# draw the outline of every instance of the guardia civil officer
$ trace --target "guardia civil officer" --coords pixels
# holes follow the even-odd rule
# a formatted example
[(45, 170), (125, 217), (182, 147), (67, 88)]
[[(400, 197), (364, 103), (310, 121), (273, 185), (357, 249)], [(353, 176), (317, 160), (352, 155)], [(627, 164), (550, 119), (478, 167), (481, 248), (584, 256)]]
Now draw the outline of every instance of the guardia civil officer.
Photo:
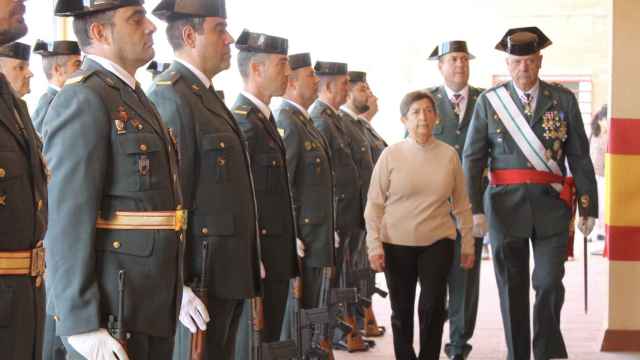
[[(549, 38), (537, 27), (509, 29), (495, 48), (507, 53), (506, 64), (512, 79), (481, 94), (475, 107), (463, 153), (464, 166), (476, 228), (488, 221), (495, 273), (498, 286), (509, 360), (529, 359), (531, 350), (530, 314), (529, 247), (533, 248), (534, 264), (532, 283), (535, 294), (533, 317), (533, 353), (536, 360), (567, 358), (566, 348), (560, 328), (561, 310), (565, 292), (562, 282), (574, 201), (572, 194), (575, 190), (579, 212), (578, 227), (586, 236), (591, 232), (597, 213), (597, 194), (594, 170), (589, 155), (589, 146), (576, 97), (571, 91), (561, 86), (540, 80), (538, 74), (542, 61), (541, 50), (552, 44)], [(482, 175), (488, 159), (491, 183), (484, 196), (485, 202), (483, 207)], [(574, 180), (567, 177), (569, 168)]]
[(316, 308), (319, 304), (322, 270), (334, 266), (333, 168), (329, 151), (322, 135), (314, 126), (307, 110), (317, 97), (319, 80), (314, 71), (309, 53), (301, 53), (288, 56), (291, 71), (282, 103), (274, 112), (278, 129), (283, 133), (283, 141), (285, 145), (289, 179), (296, 216), (298, 246), (298, 255), (302, 258), (303, 270), (303, 308)]
[[(348, 65), (344, 63), (317, 61), (314, 68), (320, 80), (318, 98), (311, 107), (310, 114), (315, 126), (323, 135), (330, 150), (330, 156), (334, 165), (335, 183), (334, 200), (336, 204), (336, 235), (335, 239), (336, 253), (336, 281), (342, 280), (342, 286), (346, 286), (348, 271), (344, 267), (344, 260), (345, 248), (361, 241), (364, 225), (359, 172), (352, 151), (350, 131), (344, 123), (338, 112), (339, 107), (346, 103), (349, 85), (348, 70)], [(339, 349), (367, 350), (368, 346), (363, 340), (355, 324), (352, 308), (345, 314), (351, 319), (354, 330), (350, 335), (351, 348), (343, 340), (344, 334), (340, 333), (336, 335), (339, 339), (334, 344)]]
[(0, 46), (0, 72), (2, 72), (20, 99), (31, 91), (30, 86), (30, 81), (33, 75), (29, 67), (29, 63), (31, 52), (31, 46), (20, 42), (16, 42), (6, 45)]
[(72, 74), (80, 68), (81, 64), (81, 52), (77, 42), (64, 40), (59, 41), (47, 42), (38, 39), (33, 49), (34, 53), (41, 55), (43, 70), (49, 83), (46, 92), (40, 98), (33, 114), (33, 124), (40, 136), (44, 138), (44, 126), (43, 121), (51, 103), (66, 81)]
[[(0, 154), (0, 316), (2, 322), (0, 329), (0, 358), (10, 360), (42, 359), (42, 339), (45, 303), (43, 282), (44, 264), (44, 251), (42, 244), (47, 222), (47, 196), (45, 167), (41, 155), (41, 147), (28, 113), (4, 75), (0, 74)], [(8, 44), (27, 34), (27, 27), (24, 20), (25, 7), (24, 1), (0, 0), (0, 45)]]
[(79, 72), (69, 80), (54, 99), (45, 118), (47, 134), (44, 150), (52, 172), (49, 188), (53, 221), (45, 240), (47, 249), (49, 312), (55, 316), (57, 335), (62, 336), (70, 358), (111, 359), (116, 356), (120, 359), (170, 359), (183, 286), (182, 266), (185, 219), (180, 189), (176, 149), (155, 108), (144, 94), (134, 76), (137, 69), (152, 59), (154, 54), (152, 35), (156, 29), (148, 18), (140, 0), (115, 0), (107, 2), (83, 2), (59, 0), (55, 8), (56, 16), (74, 16), (73, 27), (81, 49), (87, 55)]
[[(184, 325), (179, 327), (174, 359), (190, 359), (189, 332), (193, 333), (198, 328), (206, 330), (203, 359), (233, 359), (235, 338), (244, 299), (256, 296), (259, 290), (259, 265), (256, 228), (256, 213), (251, 172), (243, 136), (232, 115), (216, 93), (211, 78), (230, 67), (230, 45), (234, 41), (227, 29), (225, 0), (190, 0), (186, 2), (164, 0), (153, 10), (153, 14), (167, 23), (167, 38), (174, 51), (175, 59), (168, 69), (156, 78), (148, 95), (156, 105), (166, 125), (175, 134), (180, 154), (180, 173), (185, 206), (190, 212), (190, 222), (187, 234), (185, 258), (185, 283), (197, 291), (204, 284), (208, 299), (197, 299), (190, 287), (185, 289), (182, 303), (192, 303), (191, 312), (183, 305), (180, 318)], [(197, 309), (203, 302), (212, 321), (207, 324)], [(206, 268), (202, 275), (203, 260)]]
[[(436, 101), (437, 112), (440, 117), (433, 129), (433, 136), (455, 148), (461, 157), (474, 107), (479, 95), (484, 89), (474, 87), (468, 84), (469, 76), (469, 61), (475, 58), (469, 53), (466, 42), (457, 40), (443, 42), (432, 51), (429, 59), (437, 61), (439, 70), (443, 78), (443, 84), (426, 89)], [(445, 352), (449, 358), (456, 360), (464, 360), (468, 355), (473, 347), (468, 342), (473, 334), (477, 316), (479, 292), (479, 280), (483, 234), (474, 234), (475, 264), (471, 269), (465, 269), (460, 266), (460, 235), (456, 236), (456, 242), (454, 258), (448, 278), (448, 306), (450, 342), (445, 345)]]
[[(371, 93), (367, 81), (365, 72), (359, 71), (348, 71), (349, 89), (346, 103), (340, 107), (339, 114), (349, 137), (353, 159), (358, 168), (360, 193), (360, 197), (363, 210), (366, 206), (366, 202), (373, 166), (372, 144), (369, 139), (368, 132), (360, 116), (370, 109), (368, 104)], [(355, 279), (356, 272), (370, 270), (365, 242), (365, 233), (363, 228), (356, 241), (349, 242), (349, 251), (351, 258), (348, 278)], [(357, 287), (364, 298), (371, 299), (371, 294), (365, 293), (372, 276), (367, 280), (354, 281), (349, 286)], [(376, 320), (370, 318), (372, 314), (370, 307), (366, 305), (366, 309), (354, 308), (354, 316), (358, 319), (355, 323), (362, 322), (364, 311), (368, 311), (369, 319), (372, 323)], [(384, 328), (377, 327), (371, 329), (369, 336), (375, 337), (383, 335)], [(366, 326), (363, 326), (361, 330), (365, 330)], [(373, 341), (368, 343), (373, 346)], [(346, 343), (347, 348), (351, 347)]]
[[(273, 96), (282, 96), (285, 92), (290, 71), (287, 58), (288, 46), (287, 39), (244, 30), (236, 41), (236, 48), (240, 51), (238, 55), (238, 67), (245, 86), (238, 96), (231, 110), (246, 139), (254, 176), (258, 211), (258, 221), (262, 259), (266, 274), (263, 284), (264, 321), (263, 342), (273, 342), (279, 340), (282, 328), (288, 295), (289, 280), (298, 275), (296, 248), (296, 237), (292, 202), (287, 169), (286, 152), (281, 133), (277, 129), (274, 117), (268, 106)], [(248, 359), (250, 322), (243, 321), (238, 332), (237, 352), (236, 359)], [(243, 317), (248, 319), (250, 309), (246, 305)]]

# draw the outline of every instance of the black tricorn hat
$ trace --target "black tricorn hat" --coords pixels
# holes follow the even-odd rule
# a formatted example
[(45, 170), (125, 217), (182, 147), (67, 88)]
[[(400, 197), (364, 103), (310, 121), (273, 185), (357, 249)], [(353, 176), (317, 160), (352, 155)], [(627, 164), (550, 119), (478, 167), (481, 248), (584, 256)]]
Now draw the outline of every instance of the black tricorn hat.
[(314, 68), (316, 75), (321, 76), (326, 76), (347, 75), (348, 73), (348, 65), (345, 63), (332, 62), (316, 61)]
[(429, 57), (429, 60), (437, 60), (441, 57), (449, 53), (455, 52), (459, 52), (466, 53), (470, 59), (476, 58), (468, 50), (466, 41), (456, 40), (452, 41), (446, 41), (435, 47)]
[(170, 67), (171, 63), (163, 63), (152, 60), (148, 65), (146, 69), (147, 71), (151, 72), (154, 76), (158, 74), (163, 72)]
[(362, 82), (366, 82), (366, 72), (358, 71), (349, 71), (348, 73), (349, 81), (352, 83)]
[(276, 54), (287, 55), (288, 51), (288, 40), (284, 38), (269, 35), (261, 33), (255, 33), (245, 29), (243, 31), (236, 41), (236, 48), (241, 51), (260, 53)]
[(62, 17), (74, 17), (86, 15), (94, 13), (112, 10), (122, 7), (129, 6), (142, 6), (145, 0), (58, 0), (54, 10), (54, 15)]
[(537, 27), (523, 27), (521, 28), (517, 28), (509, 29), (500, 41), (494, 48), (512, 55), (523, 56), (533, 54), (551, 45), (552, 41)]
[(163, 21), (170, 21), (181, 18), (190, 17), (214, 17), (227, 18), (225, 0), (163, 0), (153, 9), (152, 14)]
[(6, 45), (0, 46), (0, 57), (11, 58), (25, 61), (29, 61), (31, 52), (31, 46), (20, 42), (14, 42)]
[(65, 40), (49, 42), (46, 42), (42, 40), (37, 40), (33, 48), (33, 52), (40, 55), (44, 57), (54, 56), (69, 55), (80, 55), (81, 53), (80, 47), (76, 41), (69, 41)]
[(291, 70), (295, 70), (306, 67), (310, 67), (312, 66), (310, 53), (298, 53), (300, 54), (296, 54), (290, 55), (288, 56), (288, 60)]

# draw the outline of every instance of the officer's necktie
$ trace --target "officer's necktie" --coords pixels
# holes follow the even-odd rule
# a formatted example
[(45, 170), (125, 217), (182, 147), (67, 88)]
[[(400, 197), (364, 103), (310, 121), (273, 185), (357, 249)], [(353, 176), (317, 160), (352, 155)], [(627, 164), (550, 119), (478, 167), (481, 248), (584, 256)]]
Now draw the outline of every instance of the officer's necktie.
[(524, 93), (522, 97), (522, 102), (524, 107), (524, 111), (525, 115), (529, 118), (533, 115), (532, 102), (533, 99), (532, 94), (528, 93)]
[(459, 93), (454, 93), (451, 99), (453, 107), (454, 112), (458, 115), (458, 121), (462, 115), (461, 112), (461, 103), (463, 99), (463, 95)]

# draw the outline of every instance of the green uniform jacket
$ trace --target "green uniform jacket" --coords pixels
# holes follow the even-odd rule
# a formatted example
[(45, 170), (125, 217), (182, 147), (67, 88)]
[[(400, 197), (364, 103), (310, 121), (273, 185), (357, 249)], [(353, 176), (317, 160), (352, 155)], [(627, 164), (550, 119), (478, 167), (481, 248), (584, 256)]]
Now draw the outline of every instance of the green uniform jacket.
[[(535, 232), (536, 236), (545, 237), (567, 231), (571, 211), (559, 197), (559, 193), (549, 185), (528, 184), (497, 186), (489, 186), (486, 191), (486, 206), (483, 210), (482, 177), (483, 170), (488, 159), (490, 171), (505, 169), (533, 169), (502, 123), (486, 96), (487, 91), (492, 91), (498, 87), (488, 90), (479, 97), (472, 119), (463, 155), (463, 162), (473, 213), (486, 213), (492, 230), (515, 237), (530, 237)], [(571, 91), (559, 85), (551, 84), (541, 81), (535, 110), (530, 124), (535, 134), (548, 150), (549, 156), (556, 160), (563, 173), (567, 172), (566, 161), (576, 182), (579, 212), (581, 216), (597, 217), (597, 196), (595, 176), (589, 153), (589, 146), (577, 101)], [(506, 87), (520, 111), (524, 110), (511, 81), (498, 86)], [(567, 137), (561, 136), (564, 131)]]
[[(83, 333), (106, 327), (108, 316), (117, 314), (118, 300), (118, 271), (126, 270), (124, 330), (159, 337), (172, 336), (175, 330), (181, 295), (183, 246), (180, 234), (173, 230), (110, 230), (96, 229), (96, 218), (109, 219), (115, 211), (171, 211), (182, 207), (175, 148), (154, 107), (139, 89), (137, 95), (129, 86), (91, 59), (86, 59), (76, 76), (67, 83), (54, 100), (45, 118), (48, 134), (44, 149), (52, 174), (49, 185), (51, 220), (45, 241), (47, 264), (48, 313), (56, 315), (57, 335), (66, 336)], [(123, 130), (117, 130), (116, 120), (124, 122)]]
[(280, 135), (277, 130), (273, 117), (268, 120), (252, 101), (240, 94), (232, 108), (232, 112), (247, 141), (255, 182), (262, 259), (267, 273), (267, 280), (283, 280), (292, 278), (298, 275), (294, 216), (288, 179), (286, 156), (286, 151)]
[[(355, 163), (358, 169), (360, 192), (360, 199), (363, 212), (366, 207), (367, 196), (374, 165), (370, 143), (367, 135), (367, 131), (361, 123), (359, 118), (354, 118), (344, 110), (340, 110), (339, 113), (343, 125), (350, 139), (351, 152)], [(364, 213), (360, 214), (363, 218)], [(364, 217), (362, 221), (364, 222)]]
[(34, 128), (40, 136), (44, 139), (44, 130), (45, 132), (44, 123), (44, 119), (47, 113), (50, 106), (58, 92), (58, 91), (53, 88), (49, 86), (46, 92), (41, 96), (39, 100), (36, 108), (33, 114), (33, 118), (32, 119)]
[(439, 117), (439, 122), (433, 127), (433, 134), (437, 139), (446, 143), (455, 148), (461, 158), (463, 151), (470, 122), (476, 102), (479, 96), (484, 89), (469, 86), (468, 98), (465, 112), (460, 122), (458, 116), (453, 109), (453, 105), (446, 92), (444, 85), (427, 89), (432, 95), (436, 101), (436, 105)]
[[(41, 145), (32, 124), (24, 102), (15, 97), (5, 77), (0, 73), (0, 251), (5, 252), (30, 250), (34, 248), (39, 241), (43, 240), (47, 222), (47, 205), (46, 170), (41, 159)], [(0, 358), (9, 360), (40, 359), (42, 354), (42, 337), (44, 317), (44, 286), (35, 287), (35, 277), (0, 275)], [(20, 118), (22, 125), (19, 125), (16, 115)]]
[(372, 158), (374, 166), (377, 162), (384, 149), (389, 146), (386, 142), (378, 133), (369, 122), (363, 119), (358, 119), (366, 131), (365, 132), (371, 147)]
[(338, 114), (323, 102), (318, 100), (311, 107), (310, 114), (315, 126), (323, 135), (330, 150), (331, 161), (334, 166), (335, 180), (336, 229), (343, 231), (362, 229), (364, 225), (358, 169), (351, 152), (351, 139)]
[(308, 118), (298, 108), (284, 100), (281, 105), (275, 112), (278, 128), (284, 132), (283, 139), (285, 145), (290, 187), (297, 217), (298, 238), (302, 240), (305, 245), (305, 256), (302, 261), (308, 266), (315, 267), (323, 267), (334, 266), (334, 239), (333, 168), (330, 158), (329, 151), (323, 137)]
[(156, 78), (149, 92), (149, 97), (156, 105), (166, 126), (173, 131), (177, 139), (180, 158), (180, 173), (184, 205), (190, 212), (185, 255), (185, 282), (192, 285), (194, 278), (201, 278), (202, 242), (206, 240), (208, 244), (207, 271), (207, 287), (210, 294), (221, 299), (238, 299), (254, 297), (259, 293), (259, 254), (257, 240), (256, 213), (252, 179), (244, 138), (232, 115), (213, 90), (206, 89), (202, 83), (192, 72), (179, 62), (174, 62), (168, 70)]

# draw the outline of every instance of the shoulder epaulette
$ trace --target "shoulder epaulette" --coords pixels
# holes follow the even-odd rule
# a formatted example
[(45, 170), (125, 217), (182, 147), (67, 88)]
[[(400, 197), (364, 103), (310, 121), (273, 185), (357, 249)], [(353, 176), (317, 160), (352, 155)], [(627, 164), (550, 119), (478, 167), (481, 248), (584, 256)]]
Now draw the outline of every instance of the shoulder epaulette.
[(502, 81), (487, 89), (484, 91), (488, 91), (495, 90), (506, 85), (509, 82), (505, 81)]
[(181, 74), (177, 72), (173, 71), (165, 73), (164, 73), (158, 76), (154, 82), (157, 85), (173, 85), (181, 76)]
[(69, 85), (81, 82), (83, 82), (90, 77), (95, 73), (95, 69), (91, 71), (85, 72), (71, 78), (67, 79), (64, 85)]
[(433, 86), (435, 87), (430, 87), (423, 90), (424, 91), (428, 92), (432, 94), (433, 94), (437, 91), (439, 87), (437, 86)]
[(246, 116), (248, 115), (252, 108), (250, 106), (244, 105), (238, 105), (237, 107), (233, 109), (233, 112), (242, 116)]
[(550, 85), (554, 87), (564, 91), (567, 92), (571, 92), (572, 94), (572, 91), (563, 84), (558, 82), (551, 82)]

